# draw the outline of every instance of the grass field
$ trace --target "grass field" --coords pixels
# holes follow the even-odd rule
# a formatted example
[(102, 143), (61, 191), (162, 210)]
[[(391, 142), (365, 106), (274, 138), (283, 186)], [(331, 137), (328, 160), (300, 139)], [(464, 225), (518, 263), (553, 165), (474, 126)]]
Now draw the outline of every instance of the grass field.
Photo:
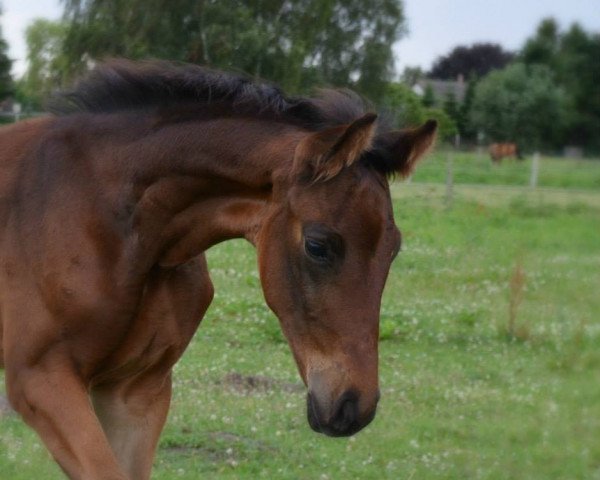
[[(306, 423), (304, 394), (290, 354), (276, 321), (263, 302), (252, 248), (241, 241), (226, 242), (208, 252), (217, 297), (175, 373), (175, 392), (169, 420), (161, 440), (153, 479), (244, 479), (600, 479), (600, 192), (597, 188), (598, 172), (581, 176), (574, 186), (587, 191), (576, 197), (567, 192), (456, 186), (452, 210), (444, 204), (444, 187), (418, 184), (421, 173), (409, 185), (397, 184), (392, 188), (396, 215), (406, 243), (395, 263), (386, 288), (381, 317), (381, 376), (382, 398), (377, 418), (367, 429), (350, 439), (331, 439), (313, 433)], [(35, 436), (14, 415), (0, 417), (0, 479), (48, 479), (63, 478)]]

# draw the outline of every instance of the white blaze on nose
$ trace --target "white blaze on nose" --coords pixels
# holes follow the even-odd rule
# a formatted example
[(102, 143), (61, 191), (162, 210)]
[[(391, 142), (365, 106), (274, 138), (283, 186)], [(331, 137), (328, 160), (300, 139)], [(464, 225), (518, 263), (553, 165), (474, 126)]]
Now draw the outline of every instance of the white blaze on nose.
[(323, 408), (329, 409), (338, 397), (345, 391), (352, 387), (350, 376), (342, 361), (342, 355), (324, 355), (318, 352), (313, 352), (306, 357), (307, 382), (309, 391), (316, 397)]

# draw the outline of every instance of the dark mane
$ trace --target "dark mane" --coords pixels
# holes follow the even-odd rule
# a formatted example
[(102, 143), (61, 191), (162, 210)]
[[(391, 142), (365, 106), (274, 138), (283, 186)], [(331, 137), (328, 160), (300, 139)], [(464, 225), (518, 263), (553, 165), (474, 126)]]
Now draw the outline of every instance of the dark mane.
[(49, 104), (49, 111), (57, 115), (66, 115), (77, 112), (104, 113), (132, 110), (167, 108), (171, 109), (181, 106), (205, 106), (218, 105), (234, 114), (253, 115), (296, 123), (308, 129), (320, 129), (328, 126), (349, 123), (361, 116), (369, 110), (369, 106), (360, 96), (349, 90), (321, 90), (315, 98), (287, 96), (277, 87), (267, 83), (254, 81), (248, 77), (222, 72), (191, 64), (179, 64), (162, 61), (149, 61), (137, 62), (125, 60), (112, 60), (97, 67), (71, 89), (57, 95)]

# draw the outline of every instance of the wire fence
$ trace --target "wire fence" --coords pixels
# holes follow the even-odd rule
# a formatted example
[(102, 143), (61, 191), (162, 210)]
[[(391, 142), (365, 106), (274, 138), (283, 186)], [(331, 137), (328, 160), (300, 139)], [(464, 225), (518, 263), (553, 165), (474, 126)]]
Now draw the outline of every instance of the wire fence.
[(486, 185), (524, 187), (535, 189), (539, 187), (580, 190), (591, 190), (600, 191), (600, 159), (578, 159), (555, 157), (533, 154), (521, 160), (508, 158), (497, 164), (492, 162), (489, 156), (482, 152), (469, 152), (453, 150), (441, 150), (434, 153), (419, 165), (410, 182), (420, 183), (445, 184), (450, 191), (453, 185)]

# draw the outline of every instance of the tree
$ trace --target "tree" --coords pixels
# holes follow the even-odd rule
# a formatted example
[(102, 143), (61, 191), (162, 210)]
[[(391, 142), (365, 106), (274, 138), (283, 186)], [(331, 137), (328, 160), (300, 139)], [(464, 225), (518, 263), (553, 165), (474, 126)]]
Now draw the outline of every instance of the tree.
[(435, 96), (432, 85), (428, 83), (427, 83), (425, 87), (425, 90), (422, 99), (422, 104), (426, 107), (432, 107), (435, 103)]
[(472, 121), (475, 126), (483, 130), (492, 141), (516, 142), (521, 148), (539, 149), (559, 145), (562, 125), (564, 121), (564, 92), (554, 82), (552, 73), (548, 67), (537, 65), (529, 67), (520, 63), (509, 66), (503, 70), (491, 73), (479, 82), (475, 89), (472, 112)]
[(562, 33), (556, 20), (548, 17), (540, 23), (534, 36), (526, 41), (521, 54), (522, 61), (528, 65), (543, 65), (553, 72), (557, 81), (564, 89), (567, 95), (567, 116), (565, 124), (565, 140), (570, 144), (585, 146), (589, 150), (600, 152), (600, 88), (600, 61), (600, 34), (588, 33), (575, 22), (568, 31)]
[(452, 118), (442, 109), (429, 107), (424, 110), (425, 117), (429, 119), (435, 119), (438, 123), (438, 136), (441, 140), (452, 141), (458, 132), (456, 124)]
[(458, 123), (459, 121), (460, 112), (458, 103), (456, 99), (456, 95), (452, 91), (448, 91), (443, 103), (443, 109), (450, 118), (452, 118), (455, 123)]
[(489, 72), (496, 69), (502, 69), (512, 61), (514, 57), (513, 53), (504, 50), (500, 45), (489, 43), (477, 43), (470, 46), (459, 46), (453, 49), (448, 55), (439, 57), (434, 63), (428, 75), (429, 78), (445, 80), (456, 80), (460, 74), (464, 78), (470, 78), (475, 77), (480, 78), (484, 76)]
[(541, 21), (537, 29), (535, 36), (527, 40), (521, 52), (520, 56), (522, 61), (527, 64), (539, 64), (546, 65), (553, 69), (556, 67), (556, 59), (559, 48), (559, 28), (555, 19), (548, 18)]
[(450, 140), (457, 132), (456, 125), (453, 119), (448, 116), (444, 110), (424, 106), (418, 95), (413, 92), (407, 85), (400, 83), (390, 83), (385, 90), (384, 100), (386, 107), (389, 111), (389, 115), (397, 128), (408, 128), (417, 126), (429, 119), (434, 119), (438, 121), (438, 136), (443, 140)]
[(457, 127), (462, 137), (468, 140), (474, 140), (477, 133), (471, 121), (471, 114), (477, 81), (475, 77), (469, 79), (463, 100), (459, 107), (459, 114), (457, 123)]
[(418, 66), (414, 67), (406, 66), (400, 78), (403, 83), (411, 87), (415, 85), (421, 80), (425, 78), (425, 73), (422, 68)]
[(556, 72), (558, 79), (570, 96), (570, 107), (566, 134), (569, 144), (583, 145), (596, 152), (600, 152), (600, 88), (600, 34), (591, 35), (586, 32), (577, 24), (573, 24), (569, 30), (562, 36), (560, 48), (558, 55)]
[(39, 108), (43, 100), (53, 91), (63, 86), (68, 66), (67, 60), (63, 54), (63, 49), (66, 32), (66, 27), (64, 23), (41, 19), (37, 19), (27, 27), (25, 34), (27, 49), (27, 59), (28, 67), (19, 88), (22, 95), (27, 98), (33, 108)]
[(413, 127), (422, 123), (427, 119), (424, 107), (418, 95), (413, 92), (408, 86), (402, 83), (389, 83), (385, 92), (383, 104), (393, 120), (395, 128), (404, 128)]
[[(8, 56), (8, 45), (2, 34), (2, 30), (0, 28), (0, 100), (4, 99), (12, 94), (14, 90), (13, 80), (11, 75), (12, 61)], [(0, 15), (2, 14), (1, 5), (0, 6)]]
[(133, 58), (151, 57), (185, 61), (244, 71), (252, 75), (269, 79), (292, 91), (301, 91), (318, 84), (346, 85), (355, 87), (378, 100), (393, 70), (392, 46), (404, 31), (404, 14), (400, 0), (252, 0), (128, 0), (63, 0), (69, 27), (65, 44), (65, 53), (75, 73), (85, 70), (89, 62), (108, 56), (123, 56)]

